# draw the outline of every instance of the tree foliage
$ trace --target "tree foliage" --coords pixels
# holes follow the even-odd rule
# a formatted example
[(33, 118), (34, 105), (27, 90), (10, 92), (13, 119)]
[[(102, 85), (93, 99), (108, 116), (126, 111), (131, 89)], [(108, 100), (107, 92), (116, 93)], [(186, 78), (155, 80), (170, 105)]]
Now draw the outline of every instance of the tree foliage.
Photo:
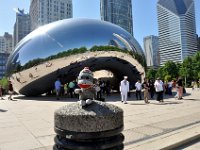
[[(171, 61), (166, 62), (164, 65), (164, 66), (159, 67), (157, 70), (153, 71), (150, 68), (147, 72), (147, 76), (148, 78), (155, 77), (153, 78), (159, 77), (164, 80), (170, 80), (175, 79), (180, 76), (183, 78), (187, 78), (187, 79), (189, 82), (193, 80), (198, 80), (200, 77), (200, 52), (197, 52), (194, 56), (188, 57), (184, 59), (183, 63), (175, 63)], [(156, 71), (156, 76), (155, 74)]]
[(8, 78), (4, 77), (0, 80), (0, 85), (5, 89), (7, 89), (8, 85)]
[(157, 70), (153, 69), (149, 69), (147, 72), (146, 77), (149, 79), (155, 79), (156, 78)]

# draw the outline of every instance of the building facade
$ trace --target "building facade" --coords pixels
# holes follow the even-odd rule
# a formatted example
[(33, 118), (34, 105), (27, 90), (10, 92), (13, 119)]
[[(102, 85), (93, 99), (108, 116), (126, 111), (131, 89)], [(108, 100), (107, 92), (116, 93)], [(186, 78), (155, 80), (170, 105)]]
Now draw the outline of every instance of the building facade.
[(72, 0), (31, 0), (30, 10), (31, 26), (31, 30), (33, 30), (39, 27), (40, 26), (56, 21), (69, 18), (72, 18), (73, 14)]
[(7, 32), (5, 32), (3, 36), (0, 36), (0, 79), (2, 79), (5, 74), (6, 69), (6, 65), (8, 57), (12, 51), (13, 49), (13, 40), (12, 35)]
[(157, 5), (158, 20), (159, 34), (159, 47), (160, 61), (160, 65), (162, 65), (168, 61), (179, 62), (181, 63), (185, 58), (192, 55), (196, 53), (197, 49), (196, 30), (195, 20), (195, 16), (194, 1), (192, 0), (158, 0)]
[(200, 51), (200, 37), (198, 37), (198, 51)]
[(12, 49), (13, 51), (13, 45), (12, 47), (13, 43), (12, 35), (7, 32), (6, 33), (5, 31), (4, 36), (0, 36), (0, 53), (11, 53)]
[(131, 34), (133, 35), (133, 27), (132, 10), (132, 1), (130, 0), (101, 0), (100, 2), (101, 20), (107, 21), (115, 24), (118, 25), (123, 28)]
[(147, 67), (157, 68), (159, 65), (159, 41), (158, 36), (154, 36), (153, 35), (145, 37), (143, 41), (144, 41), (144, 45), (145, 55), (146, 59)]
[(6, 65), (8, 58), (9, 54), (7, 53), (1, 53), (0, 51), (0, 79), (2, 79), (4, 77), (6, 69)]
[(25, 10), (22, 10), (18, 9), (16, 13), (16, 21), (14, 25), (13, 41), (13, 47), (15, 47), (20, 40), (21, 40), (27, 35), (31, 32), (30, 21), (30, 16), (29, 14), (25, 14), (24, 11)]

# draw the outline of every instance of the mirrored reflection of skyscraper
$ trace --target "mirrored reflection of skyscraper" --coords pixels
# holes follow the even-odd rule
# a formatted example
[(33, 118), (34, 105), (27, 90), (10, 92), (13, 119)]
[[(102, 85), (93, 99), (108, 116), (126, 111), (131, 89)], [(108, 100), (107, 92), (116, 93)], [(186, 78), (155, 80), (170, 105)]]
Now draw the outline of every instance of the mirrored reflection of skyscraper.
[(143, 41), (144, 43), (145, 56), (146, 58), (147, 67), (157, 68), (159, 65), (159, 56), (158, 52), (159, 50), (158, 36), (150, 35), (151, 36), (144, 37)]
[(70, 18), (72, 18), (73, 14), (72, 12), (73, 7), (72, 4), (72, 0), (31, 0), (30, 10), (31, 26), (32, 31), (40, 26), (56, 21), (65, 19)]
[(101, 10), (101, 19), (105, 21), (108, 21), (117, 25), (118, 25), (123, 28), (127, 31), (133, 35), (132, 10), (132, 4), (131, 0), (101, 0), (100, 8)]
[(159, 45), (160, 61), (160, 65), (162, 65), (166, 62), (170, 60), (176, 62), (181, 62), (187, 57), (192, 55), (196, 53), (197, 49), (196, 31), (195, 18), (194, 1), (192, 0), (158, 0), (157, 5), (158, 18), (159, 34)]

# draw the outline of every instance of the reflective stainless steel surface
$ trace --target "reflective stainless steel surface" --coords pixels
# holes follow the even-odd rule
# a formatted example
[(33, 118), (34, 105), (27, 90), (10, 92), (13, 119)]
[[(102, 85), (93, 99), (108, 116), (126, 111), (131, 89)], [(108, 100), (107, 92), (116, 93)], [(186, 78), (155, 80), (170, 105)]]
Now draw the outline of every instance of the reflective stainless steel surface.
[[(7, 65), (7, 74), (10, 75), (10, 78), (16, 91), (25, 95), (36, 95), (44, 93), (53, 88), (53, 84), (57, 76), (63, 76), (63, 82), (67, 82), (76, 78), (80, 70), (82, 70), (85, 65), (92, 67), (92, 71), (107, 69), (113, 71), (118, 78), (121, 78), (123, 74), (128, 73), (130, 80), (134, 81), (138, 78), (140, 78), (140, 74), (145, 72), (141, 66), (140, 68), (144, 71), (139, 71), (134, 63), (139, 56), (139, 61), (143, 60), (143, 53), (141, 48), (137, 41), (126, 31), (120, 27), (110, 23), (92, 19), (68, 19), (59, 21), (40, 27), (25, 37), (16, 47), (14, 51), (9, 57)], [(132, 55), (133, 62), (127, 62), (123, 55)], [(100, 51), (107, 54), (102, 59), (97, 56), (101, 55)], [(90, 53), (92, 57), (89, 57)], [(116, 58), (120, 56), (120, 58)], [(117, 67), (121, 66), (121, 68)]]

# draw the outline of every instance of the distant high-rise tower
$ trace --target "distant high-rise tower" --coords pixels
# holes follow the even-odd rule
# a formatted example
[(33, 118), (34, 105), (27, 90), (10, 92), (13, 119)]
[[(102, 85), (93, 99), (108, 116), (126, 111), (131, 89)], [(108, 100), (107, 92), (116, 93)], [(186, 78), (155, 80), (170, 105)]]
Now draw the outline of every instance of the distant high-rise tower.
[(158, 36), (156, 36), (150, 35), (152, 36), (148, 36), (144, 38), (144, 45), (145, 55), (146, 59), (147, 67), (157, 68), (159, 65), (159, 49)]
[(33, 30), (45, 24), (47, 24), (56, 21), (68, 18), (72, 18), (73, 15), (72, 10), (72, 0), (31, 0), (30, 10), (31, 24), (31, 30)]
[(4, 36), (0, 36), (0, 79), (2, 79), (4, 77), (5, 73), (7, 60), (9, 55), (13, 49), (12, 44), (13, 46), (12, 41), (13, 41), (12, 39), (12, 35), (6, 32), (5, 31)]
[(1, 79), (5, 76), (6, 66), (7, 61), (9, 56), (9, 53), (4, 53), (0, 52), (0, 79)]
[(12, 47), (13, 43), (12, 35), (6, 32), (5, 31), (4, 36), (0, 36), (0, 53), (9, 53), (7, 54), (11, 53), (12, 49), (13, 51), (13, 45)]
[(19, 41), (25, 37), (25, 36), (31, 32), (30, 23), (30, 18), (29, 14), (25, 14), (24, 11), (25, 10), (22, 10), (18, 9), (16, 13), (16, 21), (14, 25), (13, 41), (13, 45), (14, 43), (13, 47), (15, 47)]
[(133, 35), (133, 28), (132, 11), (132, 1), (130, 0), (101, 0), (100, 2), (101, 20), (108, 21), (117, 25), (118, 25), (123, 28), (127, 31)]
[(197, 49), (196, 30), (195, 20), (195, 16), (194, 1), (192, 0), (158, 0), (157, 5), (158, 18), (159, 36), (159, 47), (160, 61), (160, 65), (162, 65), (169, 60), (175, 62), (181, 62), (187, 57), (192, 55), (196, 53)]

